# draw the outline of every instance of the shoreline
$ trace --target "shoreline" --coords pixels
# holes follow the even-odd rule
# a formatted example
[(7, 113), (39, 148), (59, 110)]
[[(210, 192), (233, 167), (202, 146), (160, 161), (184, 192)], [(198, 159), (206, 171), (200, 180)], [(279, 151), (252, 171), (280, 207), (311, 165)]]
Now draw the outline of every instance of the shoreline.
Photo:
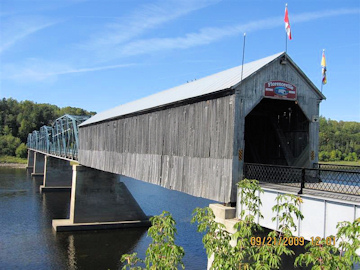
[(0, 163), (0, 167), (16, 168), (19, 168), (26, 169), (27, 165), (28, 164), (16, 163)]

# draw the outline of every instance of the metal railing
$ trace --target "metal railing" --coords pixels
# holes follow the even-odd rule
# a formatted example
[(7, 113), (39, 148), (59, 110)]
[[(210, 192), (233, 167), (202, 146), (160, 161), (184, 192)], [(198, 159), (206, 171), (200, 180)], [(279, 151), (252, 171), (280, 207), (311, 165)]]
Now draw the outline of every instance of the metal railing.
[(360, 172), (352, 170), (334, 170), (318, 168), (304, 168), (283, 166), (259, 164), (244, 163), (244, 178), (253, 179), (263, 182), (276, 184), (287, 185), (300, 188), (299, 194), (302, 194), (304, 188), (309, 189), (334, 192), (337, 193), (355, 195), (360, 195)]

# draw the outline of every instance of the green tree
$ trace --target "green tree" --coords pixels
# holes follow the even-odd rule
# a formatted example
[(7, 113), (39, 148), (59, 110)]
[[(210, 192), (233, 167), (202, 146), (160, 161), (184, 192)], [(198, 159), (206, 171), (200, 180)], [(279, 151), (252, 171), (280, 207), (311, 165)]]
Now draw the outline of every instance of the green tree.
[[(183, 247), (175, 245), (175, 236), (177, 232), (175, 225), (177, 224), (169, 212), (164, 211), (161, 215), (150, 218), (152, 225), (148, 231), (148, 235), (153, 239), (146, 252), (146, 258), (143, 260), (138, 258), (136, 253), (130, 254), (124, 254), (121, 259), (121, 261), (126, 263), (123, 269), (154, 269), (165, 270), (178, 269), (178, 267), (185, 268), (182, 260), (185, 253)], [(145, 268), (139, 266), (135, 266), (139, 263), (145, 264)]]
[(326, 151), (323, 151), (319, 152), (319, 160), (322, 161), (329, 161), (330, 157), (330, 154)]
[(278, 220), (279, 226), (279, 231), (286, 236), (292, 236), (292, 231), (296, 231), (297, 227), (294, 220), (294, 215), (298, 219), (303, 219), (304, 217), (299, 209), (300, 205), (303, 201), (302, 201), (301, 197), (290, 194), (281, 194), (276, 197), (276, 205), (272, 209), (272, 211), (277, 213), (277, 217), (273, 217), (272, 221)]
[(327, 157), (327, 155), (319, 155), (319, 160), (322, 161), (337, 161), (347, 159), (354, 159), (354, 156), (349, 156), (353, 151), (356, 155), (356, 159), (359, 159), (360, 155), (360, 123), (356, 122), (335, 121), (330, 119), (326, 120), (324, 117), (320, 117), (319, 148), (319, 153), (328, 153), (332, 157)]
[(193, 213), (192, 223), (197, 222), (198, 224), (197, 228), (200, 233), (205, 233), (202, 240), (208, 257), (210, 259), (213, 255), (212, 269), (231, 269), (238, 264), (236, 257), (241, 257), (243, 253), (237, 255), (235, 248), (231, 246), (231, 242), (232, 236), (226, 229), (224, 225), (215, 221), (215, 217), (213, 211), (208, 207), (203, 208), (196, 208)]
[(0, 118), (0, 127), (1, 131), (6, 126), (8, 126), (11, 130), (11, 134), (15, 137), (17, 137), (18, 126), (19, 126), (16, 120), (16, 118), (20, 111), (19, 104), (16, 100), (11, 98), (7, 99), (3, 98), (0, 102), (1, 111)]
[[(295, 266), (312, 265), (312, 269), (327, 270), (334, 270), (351, 269), (355, 263), (360, 263), (360, 258), (356, 252), (360, 247), (360, 217), (351, 223), (347, 221), (338, 223), (337, 227), (338, 231), (336, 237), (339, 241), (339, 248), (332, 245), (328, 245), (326, 242), (326, 238), (321, 240), (320, 243), (314, 244), (313, 242), (309, 242), (306, 246), (307, 252), (298, 256), (295, 261)], [(329, 236), (332, 238), (335, 236)]]
[[(232, 236), (227, 230), (224, 225), (216, 222), (214, 214), (210, 208), (196, 208), (193, 213), (192, 223), (197, 222), (198, 231), (204, 234), (203, 241), (208, 257), (214, 258), (210, 269), (229, 269), (268, 270), (280, 268), (282, 255), (294, 255), (293, 251), (289, 250), (283, 241), (281, 241), (282, 237), (292, 237), (292, 232), (297, 229), (295, 219), (302, 219), (303, 215), (299, 209), (302, 202), (301, 197), (287, 194), (277, 196), (275, 206), (271, 209), (278, 214), (272, 219), (279, 222), (279, 232), (271, 231), (266, 239), (277, 239), (270, 244), (254, 244), (253, 240), (261, 228), (255, 221), (255, 217), (262, 216), (260, 212), (261, 201), (258, 195), (263, 192), (257, 181), (245, 179), (238, 184), (240, 192), (239, 196), (242, 206), (240, 214), (240, 221), (235, 225), (236, 231)], [(329, 244), (323, 239), (318, 246), (311, 242), (306, 245), (307, 252), (298, 256), (295, 260), (294, 266), (312, 266), (312, 270), (336, 270), (351, 269), (355, 263), (360, 263), (360, 259), (356, 252), (360, 247), (360, 218), (352, 222), (340, 222), (337, 226), (338, 231), (336, 237), (339, 242), (339, 248)], [(179, 266), (184, 267), (182, 260), (184, 253), (183, 249), (175, 245), (175, 237), (176, 231), (175, 222), (169, 213), (165, 211), (161, 215), (151, 218), (153, 226), (149, 229), (148, 233), (153, 239), (146, 252), (145, 260), (139, 259), (136, 253), (123, 255), (121, 261), (127, 263), (122, 269), (175, 269)], [(135, 265), (144, 264), (145, 268)]]
[(27, 146), (23, 143), (22, 143), (16, 148), (15, 155), (16, 153), (16, 157), (22, 158), (26, 158), (27, 156)]
[(73, 115), (93, 115), (96, 113), (94, 112), (89, 112), (83, 109), (79, 108), (78, 108), (67, 106), (68, 107), (61, 108), (59, 112), (59, 117), (66, 114)]
[(358, 160), (357, 156), (355, 152), (352, 152), (348, 154), (344, 159), (346, 161), (356, 161)]
[(32, 120), (22, 119), (20, 123), (19, 131), (18, 135), (19, 137), (23, 142), (26, 141), (28, 134), (35, 130), (36, 130), (37, 126)]
[[(9, 155), (15, 155), (16, 148), (19, 147), (18, 138), (22, 143), (26, 143), (28, 134), (35, 130), (39, 130), (42, 125), (51, 125), (55, 119), (65, 114), (84, 115), (92, 115), (96, 113), (92, 112), (89, 112), (83, 109), (71, 107), (60, 108), (54, 105), (48, 104), (38, 104), (27, 100), (19, 102), (11, 98), (4, 98), (0, 100), (0, 135), (10, 135), (13, 137), (1, 137), (1, 146), (3, 147), (0, 151), (0, 153), (13, 153)], [(19, 155), (23, 155), (23, 153), (20, 154), (20, 150), (18, 151)]]
[[(272, 231), (266, 236), (276, 242), (276, 244), (270, 245), (254, 245), (251, 239), (255, 237), (262, 229), (255, 221), (255, 217), (262, 217), (260, 210), (261, 202), (259, 194), (263, 192), (257, 181), (245, 179), (238, 184), (240, 192), (239, 196), (242, 207), (240, 214), (240, 220), (235, 225), (236, 232), (232, 236), (228, 233), (223, 225), (216, 222), (214, 215), (210, 208), (200, 209), (195, 209), (192, 222), (198, 222), (198, 231), (204, 233), (203, 242), (208, 255), (213, 258), (211, 269), (279, 269), (281, 265), (281, 255), (292, 255), (293, 253), (285, 244), (281, 239), (282, 236), (291, 236), (291, 230), (296, 228), (292, 214), (299, 218), (303, 218), (298, 208), (299, 204), (303, 201), (298, 197), (291, 195), (281, 195), (277, 197), (277, 203), (272, 210), (281, 214), (277, 217), (281, 225), (281, 232)], [(235, 240), (235, 244), (231, 245), (231, 239)]]
[(2, 130), (2, 134), (5, 135), (12, 135), (12, 130), (6, 125), (5, 125)]
[(15, 156), (15, 152), (21, 143), (20, 139), (13, 136), (9, 134), (10, 135), (6, 135), (0, 136), (0, 155), (4, 155)]

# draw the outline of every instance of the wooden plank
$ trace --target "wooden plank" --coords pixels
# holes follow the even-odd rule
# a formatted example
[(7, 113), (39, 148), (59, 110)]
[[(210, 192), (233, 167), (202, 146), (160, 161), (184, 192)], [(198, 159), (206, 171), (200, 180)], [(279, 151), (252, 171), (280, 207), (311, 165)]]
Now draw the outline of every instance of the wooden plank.
[(233, 155), (234, 117), (233, 96), (226, 96), (218, 99), (201, 101), (197, 103), (122, 119), (115, 120), (80, 128), (80, 134), (81, 138), (79, 160), (81, 164), (99, 169), (121, 174), (151, 183), (159, 184), (165, 187), (188, 193), (193, 195), (216, 200), (226, 200), (229, 186), (231, 186), (231, 168), (227, 165), (232, 162)]

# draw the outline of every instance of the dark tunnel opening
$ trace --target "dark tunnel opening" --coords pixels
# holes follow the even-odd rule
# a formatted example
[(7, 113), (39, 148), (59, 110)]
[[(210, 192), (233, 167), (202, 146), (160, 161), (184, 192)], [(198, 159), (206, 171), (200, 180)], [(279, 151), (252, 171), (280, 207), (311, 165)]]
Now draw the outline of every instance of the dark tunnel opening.
[(295, 101), (268, 99), (264, 99), (245, 117), (245, 154), (244, 161), (247, 163), (254, 163), (293, 166), (305, 166), (309, 161), (309, 122), (299, 106)]

